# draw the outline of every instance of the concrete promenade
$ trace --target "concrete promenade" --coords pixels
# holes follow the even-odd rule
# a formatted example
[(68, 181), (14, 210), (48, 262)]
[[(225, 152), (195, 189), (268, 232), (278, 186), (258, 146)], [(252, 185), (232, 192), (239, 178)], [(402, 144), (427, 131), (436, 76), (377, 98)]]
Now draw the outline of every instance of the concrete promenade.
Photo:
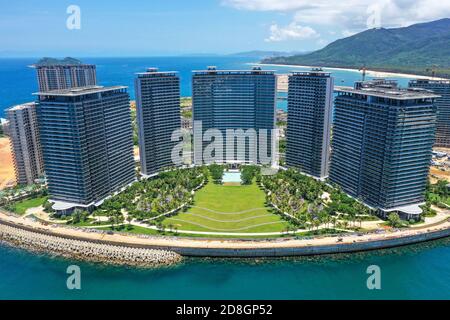
[(137, 235), (117, 233), (109, 234), (103, 231), (80, 228), (71, 228), (59, 225), (48, 225), (11, 215), (4, 211), (0, 211), (0, 224), (12, 226), (34, 232), (67, 239), (126, 247), (137, 248), (155, 249), (175, 252), (181, 255), (192, 256), (231, 257), (272, 257), (323, 254), (362, 251), (393, 247), (437, 239), (450, 236), (450, 220), (446, 220), (430, 225), (402, 230), (363, 234), (359, 235), (355, 234), (339, 236), (326, 236), (302, 239), (288, 238), (282, 238), (262, 240), (211, 239)]

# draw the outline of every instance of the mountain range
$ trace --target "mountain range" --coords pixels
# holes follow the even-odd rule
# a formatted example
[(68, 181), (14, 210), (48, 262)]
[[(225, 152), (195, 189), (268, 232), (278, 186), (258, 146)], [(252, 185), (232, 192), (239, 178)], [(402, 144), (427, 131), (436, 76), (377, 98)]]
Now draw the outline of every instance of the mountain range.
[(266, 58), (261, 61), (262, 63), (317, 66), (351, 68), (360, 68), (365, 67), (373, 70), (402, 72), (420, 74), (430, 74), (435, 71), (437, 76), (450, 76), (450, 19), (446, 18), (432, 22), (422, 23), (400, 28), (382, 28), (370, 29), (345, 38), (334, 41), (322, 49), (306, 54)]

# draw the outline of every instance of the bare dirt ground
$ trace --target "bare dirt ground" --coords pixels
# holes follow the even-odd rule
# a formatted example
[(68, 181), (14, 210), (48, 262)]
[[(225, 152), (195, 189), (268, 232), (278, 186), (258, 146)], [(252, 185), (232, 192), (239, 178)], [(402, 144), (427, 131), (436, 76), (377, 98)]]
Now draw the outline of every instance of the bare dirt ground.
[(15, 185), (15, 177), (13, 161), (12, 152), (10, 144), (10, 139), (7, 137), (2, 137), (0, 140), (0, 191), (6, 187)]
[[(430, 166), (429, 177), (432, 184), (436, 183), (439, 180), (445, 180), (450, 181), (450, 167), (449, 165), (450, 161), (450, 157), (445, 157), (441, 158), (433, 158), (433, 161), (440, 164), (439, 166)], [(435, 151), (444, 152), (450, 155), (450, 148), (436, 147), (432, 149)]]
[(450, 171), (447, 170), (447, 169), (444, 171), (436, 167), (432, 166), (430, 168), (430, 182), (434, 184), (435, 182), (436, 184), (437, 180), (446, 180), (450, 181)]

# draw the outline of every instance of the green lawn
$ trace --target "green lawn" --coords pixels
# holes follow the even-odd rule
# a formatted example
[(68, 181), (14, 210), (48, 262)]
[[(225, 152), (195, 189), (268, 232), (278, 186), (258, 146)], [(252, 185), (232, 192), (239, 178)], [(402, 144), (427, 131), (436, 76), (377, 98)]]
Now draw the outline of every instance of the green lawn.
[(265, 206), (265, 193), (254, 183), (251, 185), (231, 186), (217, 185), (210, 182), (203, 188), (196, 193), (194, 205), (185, 212), (179, 214), (164, 220), (163, 224), (167, 227), (171, 225), (181, 230), (217, 232), (234, 232), (243, 233), (266, 232), (277, 232), (284, 231), (289, 224), (279, 216), (273, 213), (271, 209)]
[(31, 208), (38, 207), (44, 204), (47, 199), (47, 197), (38, 197), (40, 198), (27, 199), (14, 203), (13, 206), (12, 210), (16, 213), (21, 215), (25, 214), (27, 209)]

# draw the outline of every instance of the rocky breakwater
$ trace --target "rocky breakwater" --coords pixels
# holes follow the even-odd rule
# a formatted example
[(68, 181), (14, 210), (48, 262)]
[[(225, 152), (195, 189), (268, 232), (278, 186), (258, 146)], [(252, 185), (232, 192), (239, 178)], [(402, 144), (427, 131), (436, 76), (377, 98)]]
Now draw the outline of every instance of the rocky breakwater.
[(110, 264), (146, 267), (152, 267), (170, 265), (180, 262), (182, 258), (179, 254), (171, 251), (113, 245), (108, 243), (94, 242), (89, 241), (65, 238), (28, 230), (22, 228), (4, 224), (0, 224), (0, 242), (4, 242), (24, 249), (36, 252), (42, 252), (73, 259)]

